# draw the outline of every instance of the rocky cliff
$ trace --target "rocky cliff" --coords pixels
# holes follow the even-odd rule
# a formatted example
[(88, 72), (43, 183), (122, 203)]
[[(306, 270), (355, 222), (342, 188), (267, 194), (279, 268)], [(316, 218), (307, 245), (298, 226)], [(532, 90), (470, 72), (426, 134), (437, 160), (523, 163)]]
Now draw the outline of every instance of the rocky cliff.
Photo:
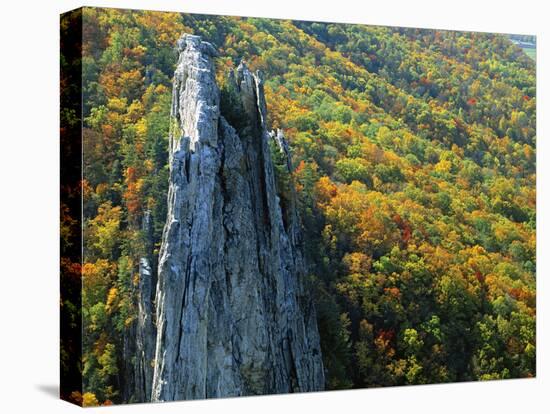
[(153, 254), (152, 227), (150, 212), (146, 211), (144, 215), (142, 229), (146, 239), (145, 252), (151, 252), (140, 259), (139, 268), (138, 301), (138, 310), (136, 330), (136, 337), (137, 353), (135, 362), (136, 366), (136, 388), (135, 399), (140, 402), (149, 400), (151, 395), (151, 390), (153, 374), (153, 367), (152, 363), (154, 359), (156, 339), (156, 328), (154, 324), (154, 301), (156, 281), (156, 272), (153, 271), (156, 261)]
[(143, 216), (141, 229), (142, 227), (145, 254), (140, 258), (138, 270), (139, 277), (137, 285), (133, 288), (132, 295), (135, 301), (134, 305), (136, 310), (135, 319), (124, 331), (122, 361), (120, 375), (121, 391), (123, 400), (129, 402), (150, 402), (153, 371), (153, 365), (156, 344), (155, 309), (154, 303), (156, 284), (156, 259), (154, 252), (152, 221), (150, 212), (146, 211)]
[(266, 124), (266, 109), (261, 76), (250, 72), (244, 63), (230, 75), (223, 93), (216, 84), (213, 58), (217, 54), (213, 47), (196, 36), (185, 35), (177, 42), (180, 54), (173, 85), (172, 119), (169, 154), (170, 170), (167, 219), (158, 260), (158, 281), (156, 295), (156, 320), (157, 334), (151, 401), (160, 401), (323, 390), (324, 376), (314, 307), (304, 283), (306, 269), (301, 251), (301, 238), (293, 201), (283, 207), (278, 196), (269, 140), (275, 139), (282, 151), (289, 151), (282, 134), (269, 135)]

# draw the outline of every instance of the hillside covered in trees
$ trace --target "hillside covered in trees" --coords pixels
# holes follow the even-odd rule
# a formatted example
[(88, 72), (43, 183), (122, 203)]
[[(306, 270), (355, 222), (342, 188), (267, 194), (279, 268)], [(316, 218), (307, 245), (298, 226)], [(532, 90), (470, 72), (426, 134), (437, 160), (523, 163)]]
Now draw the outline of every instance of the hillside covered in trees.
[[(536, 99), (535, 62), (505, 35), (153, 12), (85, 8), (82, 49), (84, 262), (82, 267), (83, 393), (72, 396), (87, 405), (129, 402), (132, 398), (123, 392), (128, 364), (136, 363), (125, 358), (129, 332), (136, 323), (139, 262), (151, 242), (157, 256), (167, 215), (168, 161), (172, 77), (177, 63), (175, 44), (182, 33), (194, 33), (216, 46), (217, 81), (222, 90), (222, 105), (232, 108), (224, 93), (227, 71), (238, 66), (242, 57), (250, 69), (262, 71), (270, 128), (283, 130), (291, 149), (293, 171), (288, 174), (281, 159), (276, 170), (281, 204), (286, 203), (290, 184), (296, 188), (297, 206), (302, 223), (309, 282), (316, 307), (327, 390), (397, 385), (514, 378), (535, 376), (536, 261), (535, 254), (536, 206)], [(70, 209), (62, 206), (62, 237), (76, 231)], [(64, 310), (78, 316), (78, 304), (63, 301)], [(70, 261), (61, 261), (67, 273), (78, 272)], [(143, 231), (144, 215), (150, 218), (150, 235)]]

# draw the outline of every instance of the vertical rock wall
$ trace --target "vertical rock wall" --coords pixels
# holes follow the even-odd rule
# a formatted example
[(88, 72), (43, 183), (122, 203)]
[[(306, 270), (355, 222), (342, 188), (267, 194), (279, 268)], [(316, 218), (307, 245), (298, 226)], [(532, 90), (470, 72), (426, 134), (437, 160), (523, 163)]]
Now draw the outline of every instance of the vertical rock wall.
[[(266, 125), (266, 109), (261, 76), (250, 72), (243, 63), (229, 79), (232, 98), (231, 119), (237, 118), (237, 130), (227, 122), (220, 108), (220, 90), (216, 84), (213, 58), (216, 53), (213, 47), (196, 36), (184, 35), (178, 43), (180, 54), (174, 80), (170, 145), (170, 177), (168, 199), (168, 214), (159, 257), (156, 299), (156, 319), (157, 335), (151, 396), (152, 401), (159, 401), (322, 390), (325, 384), (314, 308), (304, 283), (306, 269), (301, 252), (301, 238), (294, 204), (290, 202), (292, 211), (283, 211), (277, 193)], [(285, 142), (281, 134), (276, 141)]]
[(146, 242), (145, 251), (150, 253), (140, 259), (139, 268), (138, 301), (138, 310), (136, 330), (136, 344), (137, 352), (135, 364), (136, 366), (136, 390), (135, 394), (136, 400), (140, 402), (149, 401), (152, 391), (153, 365), (156, 342), (156, 330), (154, 318), (154, 300), (156, 285), (156, 272), (154, 269), (156, 262), (153, 257), (152, 226), (151, 216), (148, 210), (144, 215), (142, 229), (144, 233)]

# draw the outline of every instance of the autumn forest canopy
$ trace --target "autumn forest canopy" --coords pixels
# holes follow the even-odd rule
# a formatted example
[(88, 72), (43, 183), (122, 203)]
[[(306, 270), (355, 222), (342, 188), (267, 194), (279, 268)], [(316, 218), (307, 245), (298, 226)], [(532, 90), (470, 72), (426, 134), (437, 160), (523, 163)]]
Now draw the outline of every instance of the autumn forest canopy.
[[(121, 402), (127, 362), (123, 356), (128, 331), (135, 323), (139, 258), (151, 247), (157, 255), (167, 214), (168, 156), (172, 78), (177, 61), (175, 43), (182, 33), (197, 34), (217, 48), (216, 69), (224, 106), (230, 101), (224, 86), (227, 71), (245, 60), (249, 68), (263, 73), (270, 128), (283, 130), (291, 148), (293, 170), (289, 174), (279, 153), (273, 150), (280, 201), (285, 203), (290, 182), (296, 188), (299, 215), (302, 223), (309, 284), (316, 306), (327, 390), (338, 389), (527, 377), (535, 376), (536, 261), (535, 254), (536, 206), (536, 97), (535, 62), (505, 35), (139, 11), (85, 8), (82, 50), (84, 256), (81, 270), (68, 259), (62, 260), (65, 273), (83, 273), (82, 309), (64, 297), (63, 308), (74, 318), (83, 317), (82, 396), (86, 405)], [(69, 206), (62, 216), (62, 238), (78, 231)], [(145, 213), (150, 217), (152, 237), (145, 237), (142, 224)], [(62, 113), (62, 122), (71, 123), (75, 113)]]

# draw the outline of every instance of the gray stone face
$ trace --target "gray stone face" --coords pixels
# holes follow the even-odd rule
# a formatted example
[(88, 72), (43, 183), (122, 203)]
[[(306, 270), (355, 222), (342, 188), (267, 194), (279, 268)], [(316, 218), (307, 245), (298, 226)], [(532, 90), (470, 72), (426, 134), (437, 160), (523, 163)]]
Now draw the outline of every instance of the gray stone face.
[(152, 284), (152, 273), (148, 258), (141, 258), (139, 268), (140, 279), (139, 284), (138, 315), (136, 331), (136, 340), (137, 352), (136, 367), (137, 373), (136, 396), (139, 401), (146, 401), (151, 394), (151, 387), (153, 372), (153, 367), (154, 351), (156, 340), (156, 335), (154, 325), (151, 319), (153, 315), (151, 295), (154, 288)]
[(156, 286), (156, 262), (153, 252), (152, 222), (150, 212), (146, 211), (143, 216), (142, 227), (145, 244), (145, 255), (139, 260), (139, 281), (133, 293), (135, 298), (137, 311), (135, 321), (125, 331), (123, 346), (123, 353), (122, 394), (125, 402), (150, 402), (153, 371), (153, 366), (156, 341), (156, 330), (154, 317), (155, 313), (154, 299)]
[[(296, 211), (282, 211), (277, 193), (266, 125), (266, 109), (261, 76), (250, 72), (243, 62), (230, 78), (242, 119), (237, 132), (226, 120), (220, 110), (220, 90), (216, 84), (213, 60), (216, 49), (196, 36), (184, 35), (178, 42), (180, 56), (174, 79), (170, 152), (170, 171), (167, 220), (160, 250), (156, 299), (156, 318), (157, 334), (151, 401), (160, 401), (323, 390), (324, 377), (315, 312), (305, 284), (306, 268), (301, 251), (301, 236)], [(292, 217), (284, 228), (283, 215)]]

